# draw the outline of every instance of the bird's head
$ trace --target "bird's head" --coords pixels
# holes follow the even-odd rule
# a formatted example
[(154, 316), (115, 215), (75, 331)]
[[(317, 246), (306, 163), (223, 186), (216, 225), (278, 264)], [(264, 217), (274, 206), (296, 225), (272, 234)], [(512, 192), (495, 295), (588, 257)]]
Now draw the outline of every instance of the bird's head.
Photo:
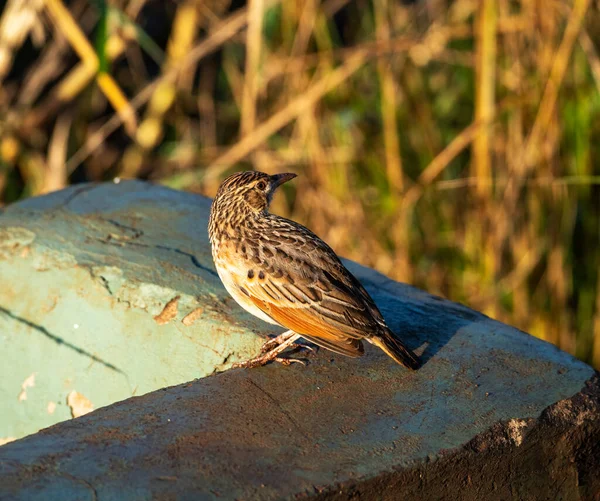
[(236, 173), (228, 177), (223, 181), (218, 190), (215, 201), (224, 202), (244, 208), (252, 212), (259, 213), (268, 210), (270, 204), (273, 196), (278, 187), (297, 176), (291, 173), (269, 175), (261, 172), (253, 171), (245, 171)]

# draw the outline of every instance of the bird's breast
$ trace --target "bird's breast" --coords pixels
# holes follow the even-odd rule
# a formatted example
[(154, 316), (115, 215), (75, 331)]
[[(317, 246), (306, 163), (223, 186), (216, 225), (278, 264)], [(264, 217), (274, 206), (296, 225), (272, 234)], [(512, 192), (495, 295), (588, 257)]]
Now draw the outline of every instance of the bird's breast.
[(217, 248), (213, 247), (213, 256), (217, 272), (224, 286), (228, 292), (238, 304), (248, 312), (266, 322), (277, 325), (279, 324), (257, 307), (251, 300), (249, 296), (250, 292), (244, 286), (244, 280), (248, 272), (248, 267), (244, 259), (236, 252), (234, 244), (230, 242), (217, 246)]

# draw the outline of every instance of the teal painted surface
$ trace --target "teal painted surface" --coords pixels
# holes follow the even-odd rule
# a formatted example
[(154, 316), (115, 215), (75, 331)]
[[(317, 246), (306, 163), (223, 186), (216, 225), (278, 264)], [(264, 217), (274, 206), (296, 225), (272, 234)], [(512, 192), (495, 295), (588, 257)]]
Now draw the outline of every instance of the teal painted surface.
[[(4, 352), (0, 382), (0, 440), (20, 437), (72, 416), (66, 398), (72, 390), (82, 394), (97, 408), (125, 398), (194, 379), (226, 368), (235, 361), (255, 354), (262, 341), (252, 332), (262, 327), (260, 322), (242, 313), (234, 321), (229, 315), (239, 309), (223, 289), (212, 267), (206, 233), (209, 199), (134, 182), (126, 182), (118, 185), (80, 186), (11, 206), (0, 215), (0, 341)], [(167, 303), (179, 295), (176, 317), (162, 326), (155, 320)], [(191, 326), (182, 323), (182, 318), (199, 307), (203, 311)], [(34, 383), (22, 393), (22, 385), (28, 379)]]

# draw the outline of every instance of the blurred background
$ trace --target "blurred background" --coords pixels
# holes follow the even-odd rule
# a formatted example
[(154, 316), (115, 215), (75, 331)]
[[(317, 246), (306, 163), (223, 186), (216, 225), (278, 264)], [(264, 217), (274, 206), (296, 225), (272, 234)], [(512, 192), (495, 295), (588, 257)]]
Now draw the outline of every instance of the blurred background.
[(392, 277), (469, 306), (541, 337), (600, 369), (600, 170), (597, 158), (600, 147), (600, 2), (588, 0), (293, 0), (208, 0), (10, 0), (0, 3), (0, 206), (84, 181), (137, 178), (213, 196), (222, 177), (235, 170), (253, 168), (271, 173), (291, 171), (300, 175), (275, 202), (273, 210), (309, 226), (341, 254)]

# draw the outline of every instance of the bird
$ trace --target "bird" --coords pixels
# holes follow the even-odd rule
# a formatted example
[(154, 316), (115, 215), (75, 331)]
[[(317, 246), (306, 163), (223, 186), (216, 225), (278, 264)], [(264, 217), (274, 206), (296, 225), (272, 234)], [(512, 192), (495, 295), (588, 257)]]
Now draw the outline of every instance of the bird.
[(281, 185), (296, 177), (292, 172), (272, 175), (256, 171), (243, 171), (227, 176), (220, 185), (211, 206), (208, 228), (212, 254), (216, 270), (226, 290), (243, 309), (266, 322), (283, 327), (288, 331), (264, 343), (260, 355), (233, 366), (246, 368), (261, 366), (273, 361), (288, 365), (301, 360), (279, 356), (285, 349), (298, 346), (297, 341), (301, 338), (335, 353), (351, 357), (361, 357), (364, 353), (363, 340), (377, 346), (398, 363), (414, 371), (421, 366), (420, 359), (389, 328), (374, 301), (358, 280), (343, 264), (331, 247), (307, 228), (296, 222), (268, 212), (274, 194)]

